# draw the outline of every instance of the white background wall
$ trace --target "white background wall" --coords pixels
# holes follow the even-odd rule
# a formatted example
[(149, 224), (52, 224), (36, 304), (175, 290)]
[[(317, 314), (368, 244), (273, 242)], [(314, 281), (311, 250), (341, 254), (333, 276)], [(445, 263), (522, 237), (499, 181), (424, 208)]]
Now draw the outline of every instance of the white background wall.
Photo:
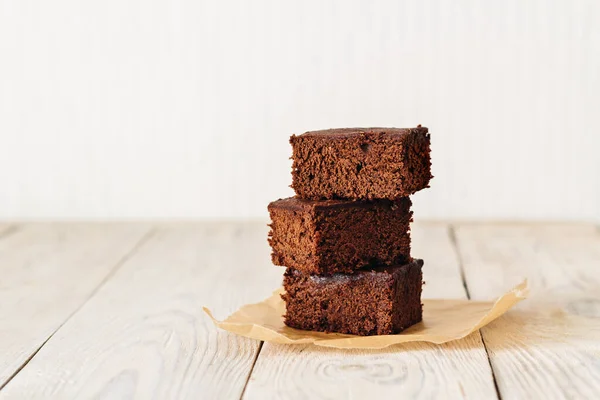
[(0, 0), (0, 219), (265, 217), (268, 201), (291, 195), (288, 135), (313, 129), (348, 126), (428, 126), (432, 132), (434, 175), (431, 188), (414, 196), (416, 218), (600, 220), (600, 1), (474, 1), (208, 1), (186, 0), (20, 1)]

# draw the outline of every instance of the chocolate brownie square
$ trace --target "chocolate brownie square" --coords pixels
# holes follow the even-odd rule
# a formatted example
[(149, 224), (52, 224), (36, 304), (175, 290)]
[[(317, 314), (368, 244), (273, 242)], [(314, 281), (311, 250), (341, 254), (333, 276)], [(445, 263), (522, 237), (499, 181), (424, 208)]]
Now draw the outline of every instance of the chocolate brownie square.
[(298, 197), (308, 199), (396, 199), (408, 196), (428, 186), (431, 177), (430, 146), (430, 136), (427, 128), (419, 126), (411, 129), (385, 128), (347, 128), (308, 132), (298, 136), (293, 135), (290, 140), (293, 149), (292, 186)]
[(363, 335), (376, 335), (395, 334), (422, 320), (422, 307), (420, 298), (422, 289), (422, 260), (413, 260), (411, 263), (399, 266), (387, 266), (357, 271), (351, 274), (338, 274), (328, 277), (306, 275), (289, 267), (284, 274), (284, 286), (285, 292), (282, 296), (286, 304), (285, 324), (296, 329)]
[(347, 273), (369, 265), (383, 264), (387, 265), (402, 264), (410, 260), (410, 237), (409, 226), (412, 219), (411, 202), (408, 197), (393, 201), (389, 200), (359, 201), (335, 200), (312, 201), (293, 197), (274, 201), (268, 207), (271, 218), (269, 241), (272, 248), (272, 260), (274, 264), (292, 268), (307, 274), (325, 275), (342, 272)]

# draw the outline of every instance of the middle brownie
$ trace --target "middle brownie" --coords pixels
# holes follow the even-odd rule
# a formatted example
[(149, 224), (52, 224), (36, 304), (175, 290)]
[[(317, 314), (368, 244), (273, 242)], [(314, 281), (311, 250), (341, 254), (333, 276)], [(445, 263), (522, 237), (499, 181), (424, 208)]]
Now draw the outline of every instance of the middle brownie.
[(348, 273), (368, 265), (384, 264), (389, 265), (407, 263), (410, 259), (410, 223), (412, 219), (411, 202), (408, 197), (397, 200), (352, 201), (342, 200), (304, 200), (293, 197), (270, 203), (268, 207), (271, 219), (269, 241), (272, 248), (272, 260), (275, 265), (290, 267), (307, 274), (328, 275), (335, 273)]

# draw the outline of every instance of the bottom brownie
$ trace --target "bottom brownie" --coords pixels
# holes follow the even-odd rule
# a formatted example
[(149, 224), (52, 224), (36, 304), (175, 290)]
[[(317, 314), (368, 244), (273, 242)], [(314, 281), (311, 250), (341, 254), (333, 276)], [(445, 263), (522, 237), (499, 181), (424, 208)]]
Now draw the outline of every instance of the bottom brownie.
[(285, 324), (291, 327), (306, 330), (344, 333), (358, 335), (380, 335), (397, 333), (422, 320), (422, 307), (420, 299), (422, 287), (422, 260), (413, 260), (410, 264), (372, 268), (357, 271), (351, 274), (335, 274), (331, 276), (316, 276), (306, 275), (288, 267), (284, 275), (284, 288), (286, 292), (282, 296), (286, 304)]

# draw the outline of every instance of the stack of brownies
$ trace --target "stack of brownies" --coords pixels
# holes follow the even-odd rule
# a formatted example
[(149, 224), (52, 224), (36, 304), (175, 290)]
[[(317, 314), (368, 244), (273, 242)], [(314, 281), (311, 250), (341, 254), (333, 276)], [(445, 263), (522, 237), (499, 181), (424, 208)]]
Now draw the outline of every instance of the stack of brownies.
[(412, 219), (411, 202), (408, 196), (428, 186), (431, 177), (430, 138), (427, 128), (419, 126), (411, 129), (382, 128), (342, 129), (309, 132), (289, 139), (293, 149), (293, 188), (297, 196), (272, 202), (268, 207), (271, 219), (269, 238), (274, 264), (287, 267), (284, 276), (285, 325), (298, 329), (364, 335), (377, 335), (397, 333), (422, 320), (421, 290), (423, 260), (411, 258), (410, 223)]

